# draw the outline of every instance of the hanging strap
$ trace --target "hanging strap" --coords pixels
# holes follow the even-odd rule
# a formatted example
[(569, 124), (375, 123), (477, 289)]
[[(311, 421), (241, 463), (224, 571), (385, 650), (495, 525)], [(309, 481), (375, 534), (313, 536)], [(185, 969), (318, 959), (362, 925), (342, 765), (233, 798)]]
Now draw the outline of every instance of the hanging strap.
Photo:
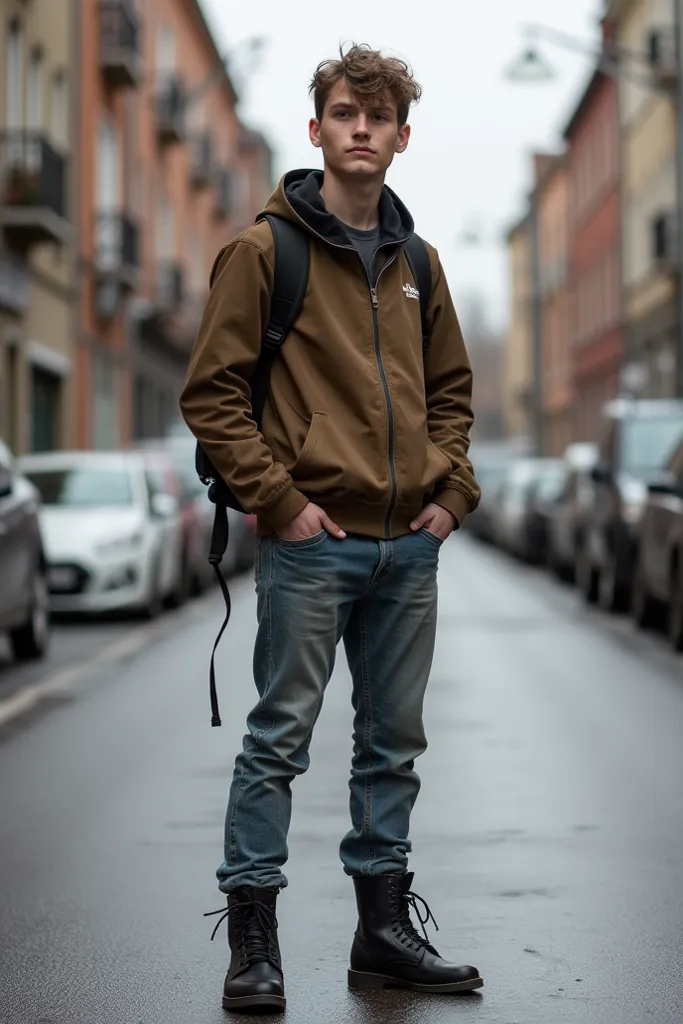
[[(298, 316), (304, 299), (308, 283), (310, 260), (309, 240), (305, 231), (292, 222), (267, 213), (264, 217), (270, 224), (274, 241), (274, 280), (269, 319), (262, 341), (261, 351), (251, 382), (251, 403), (253, 415), (259, 429), (268, 393), (272, 365)], [(209, 499), (215, 502), (215, 512), (208, 560), (213, 567), (224, 599), (226, 613), (212, 650), (209, 675), (210, 681), (211, 726), (221, 726), (215, 675), (215, 656), (218, 645), (228, 624), (231, 612), (231, 603), (228, 586), (220, 566), (228, 546), (229, 534), (228, 509), (220, 497), (222, 481), (214, 481), (209, 487)]]

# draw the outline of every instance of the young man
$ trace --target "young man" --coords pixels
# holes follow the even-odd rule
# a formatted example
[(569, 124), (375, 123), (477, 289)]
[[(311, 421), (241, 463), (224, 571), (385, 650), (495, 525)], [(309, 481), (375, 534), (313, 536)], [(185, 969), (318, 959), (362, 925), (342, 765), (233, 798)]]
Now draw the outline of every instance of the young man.
[(473, 989), (483, 984), (475, 968), (447, 963), (410, 922), (412, 874), (407, 873), (409, 818), (421, 784), (412, 763), (426, 748), (421, 711), (436, 638), (438, 549), (478, 501), (479, 493), (467, 455), (471, 422), (471, 371), (446, 281), (436, 251), (428, 247), (432, 281), (428, 315), (430, 344), (423, 356), (419, 293), (403, 248), (413, 232), (413, 219), (396, 195), (383, 184), (388, 167), (409, 143), (408, 111), (421, 94), (406, 65), (361, 45), (318, 67), (312, 83), (316, 117), (310, 121), (310, 140), (323, 155), (324, 171), (295, 171), (285, 176), (265, 211), (296, 223), (310, 241), (310, 274), (302, 310), (272, 369), (260, 432), (252, 414), (249, 383), (268, 321), (274, 274), (274, 242), (270, 224), (262, 219), (229, 244), (216, 258), (211, 291), (181, 401), (183, 416), (218, 471), (247, 511), (258, 513), (259, 539), (257, 558), (258, 630), (253, 667), (260, 700), (248, 717), (248, 732), (236, 763), (226, 820), (224, 861), (218, 871), (220, 890), (227, 894), (231, 956), (222, 1005), (231, 1010), (284, 1008), (284, 989), (276, 919), (276, 896), (284, 885), (292, 780), (309, 767), (309, 745), (341, 638), (353, 677), (354, 749), (350, 785), (351, 829), (340, 845), (343, 868), (354, 881), (359, 919), (351, 953), (350, 985), (365, 988), (395, 986), (440, 993)]

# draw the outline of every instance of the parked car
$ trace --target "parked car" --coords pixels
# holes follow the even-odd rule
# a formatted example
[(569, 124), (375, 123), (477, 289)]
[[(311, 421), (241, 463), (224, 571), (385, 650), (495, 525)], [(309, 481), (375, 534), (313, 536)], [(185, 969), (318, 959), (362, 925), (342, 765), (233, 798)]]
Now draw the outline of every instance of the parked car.
[(670, 640), (675, 650), (683, 651), (683, 439), (677, 446), (663, 474), (648, 484), (648, 496), (641, 519), (638, 538), (638, 553), (632, 588), (632, 612), (635, 622), (642, 628), (659, 625), (662, 620), (667, 622)]
[(197, 595), (206, 589), (215, 577), (207, 560), (211, 531), (212, 517), (207, 506), (205, 493), (201, 494), (197, 491), (201, 485), (194, 474), (194, 480), (188, 471), (187, 460), (180, 444), (169, 445), (163, 438), (138, 442), (134, 450), (141, 452), (150, 470), (159, 475), (159, 484), (175, 497), (180, 508), (182, 528), (182, 558), (181, 587), (172, 600), (179, 604), (192, 595)]
[(577, 586), (587, 602), (597, 601), (605, 610), (624, 610), (629, 607), (634, 568), (637, 560), (639, 526), (648, 493), (648, 483), (661, 473), (683, 433), (683, 401), (619, 399), (608, 404), (604, 410), (605, 428), (598, 461), (591, 472), (594, 485), (584, 533), (577, 557)]
[(481, 498), (477, 509), (466, 517), (464, 523), (465, 529), (473, 534), (479, 539), (487, 543), (493, 543), (495, 535), (495, 519), (496, 497), (510, 464), (510, 457), (502, 454), (488, 452), (481, 455), (476, 453), (472, 455), (473, 466), (476, 478), (481, 490)]
[(563, 464), (561, 460), (552, 458), (521, 458), (514, 461), (509, 467), (499, 490), (495, 515), (495, 540), (502, 548), (522, 558), (531, 559), (535, 557), (538, 540), (538, 509), (534, 495), (538, 495), (543, 500), (557, 490), (563, 474)]
[(547, 562), (556, 575), (561, 579), (573, 581), (575, 575), (577, 554), (581, 547), (588, 512), (591, 506), (594, 483), (591, 474), (599, 455), (598, 446), (592, 443), (575, 443), (568, 446), (563, 457), (567, 469), (562, 489), (548, 509), (548, 539)]
[(42, 498), (40, 517), (46, 548), (50, 602), (54, 612), (105, 612), (122, 609), (143, 611), (149, 618), (157, 615), (182, 584), (182, 521), (177, 499), (167, 490), (157, 474), (151, 471), (140, 453), (74, 451), (29, 455), (20, 460), (21, 469), (36, 487)]
[(19, 660), (39, 659), (44, 656), (49, 645), (50, 632), (45, 553), (39, 519), (39, 496), (37, 491), (19, 471), (8, 447), (0, 439), (0, 631), (7, 632), (13, 656)]

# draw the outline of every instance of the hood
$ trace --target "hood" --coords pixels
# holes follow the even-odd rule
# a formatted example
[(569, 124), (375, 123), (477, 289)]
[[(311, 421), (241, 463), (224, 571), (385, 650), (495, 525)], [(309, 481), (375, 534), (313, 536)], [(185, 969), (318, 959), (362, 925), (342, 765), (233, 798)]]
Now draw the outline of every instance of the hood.
[(74, 557), (91, 552), (94, 545), (119, 539), (124, 539), (143, 526), (144, 518), (139, 509), (134, 507), (120, 508), (77, 509), (54, 506), (43, 506), (38, 512), (48, 560), (53, 561)]
[[(257, 219), (261, 219), (268, 213), (303, 224), (307, 229), (332, 245), (353, 248), (353, 244), (339, 220), (327, 210), (320, 192), (324, 179), (323, 171), (302, 169), (289, 172), (282, 178), (278, 187), (271, 197), (265, 209)], [(414, 221), (407, 209), (395, 193), (386, 184), (382, 191), (379, 205), (380, 245), (403, 244), (414, 231)]]

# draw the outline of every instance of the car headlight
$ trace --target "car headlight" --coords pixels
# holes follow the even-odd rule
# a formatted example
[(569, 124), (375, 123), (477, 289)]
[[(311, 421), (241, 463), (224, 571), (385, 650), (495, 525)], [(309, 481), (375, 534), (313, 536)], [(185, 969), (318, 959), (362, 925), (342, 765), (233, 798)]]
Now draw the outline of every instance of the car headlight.
[(94, 550), (96, 554), (104, 557), (108, 557), (120, 555), (132, 554), (138, 551), (142, 544), (144, 539), (144, 534), (142, 530), (137, 530), (135, 533), (120, 537), (100, 543), (94, 546)]

